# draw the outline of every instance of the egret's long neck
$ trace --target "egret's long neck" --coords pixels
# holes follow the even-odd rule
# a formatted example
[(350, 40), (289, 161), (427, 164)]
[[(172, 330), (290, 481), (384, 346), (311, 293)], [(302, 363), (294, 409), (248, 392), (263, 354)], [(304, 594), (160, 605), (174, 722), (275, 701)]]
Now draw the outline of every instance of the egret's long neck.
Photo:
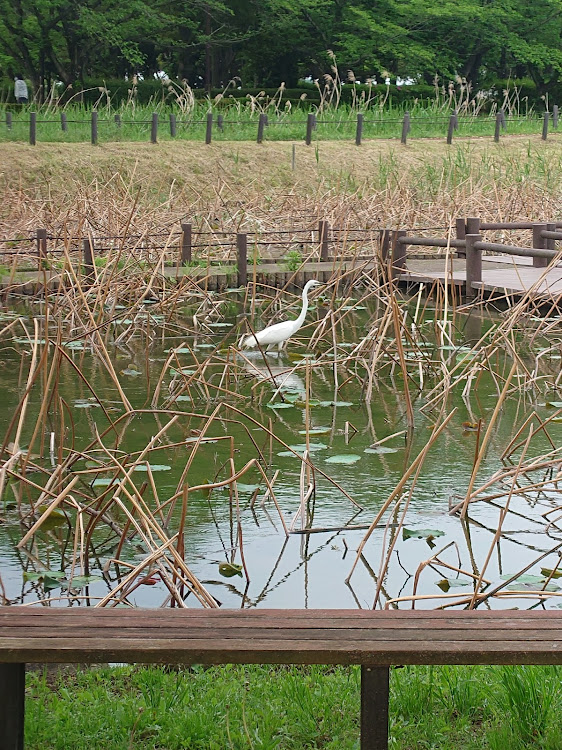
[(303, 324), (306, 314), (308, 307), (308, 302), (307, 289), (305, 288), (302, 295), (303, 305), (300, 313), (298, 317), (295, 322), (299, 327)]

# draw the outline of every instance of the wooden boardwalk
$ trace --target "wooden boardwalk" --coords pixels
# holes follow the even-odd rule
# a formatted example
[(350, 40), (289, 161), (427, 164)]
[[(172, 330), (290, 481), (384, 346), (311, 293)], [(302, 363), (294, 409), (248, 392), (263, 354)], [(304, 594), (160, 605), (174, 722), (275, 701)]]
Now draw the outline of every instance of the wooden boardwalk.
[[(474, 289), (519, 296), (531, 292), (532, 296), (556, 299), (562, 295), (562, 267), (537, 268), (533, 267), (531, 258), (507, 255), (499, 256), (484, 256), (482, 260), (482, 282), (473, 283)], [(464, 288), (466, 281), (466, 263), (465, 258), (449, 257), (448, 262), (442, 256), (438, 258), (407, 259), (407, 270), (398, 275), (399, 281), (430, 283), (437, 281), (453, 283)]]

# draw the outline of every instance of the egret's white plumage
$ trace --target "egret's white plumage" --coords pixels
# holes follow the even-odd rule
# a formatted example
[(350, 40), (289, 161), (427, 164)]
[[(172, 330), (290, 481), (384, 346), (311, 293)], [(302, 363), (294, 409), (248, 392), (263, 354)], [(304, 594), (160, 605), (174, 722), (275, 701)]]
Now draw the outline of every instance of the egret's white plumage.
[(280, 351), (290, 337), (294, 335), (300, 328), (303, 325), (308, 307), (308, 290), (315, 286), (322, 285), (316, 280), (309, 280), (303, 289), (302, 298), (303, 305), (300, 314), (296, 319), (285, 321), (271, 325), (256, 333), (247, 336), (243, 339), (241, 344), (243, 348), (253, 348), (257, 346), (266, 347), (271, 350), (276, 344)]

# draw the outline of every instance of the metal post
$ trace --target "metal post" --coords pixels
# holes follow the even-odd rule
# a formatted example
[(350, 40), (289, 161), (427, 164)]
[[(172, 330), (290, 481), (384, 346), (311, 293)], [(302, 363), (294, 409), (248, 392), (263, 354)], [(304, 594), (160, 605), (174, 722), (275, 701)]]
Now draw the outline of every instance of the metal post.
[(259, 117), (258, 124), (257, 143), (262, 143), (263, 141), (265, 125), (265, 115), (260, 113)]
[(458, 122), (458, 112), (456, 109), (453, 111), (454, 123), (454, 130), (458, 130), (459, 125)]
[(30, 124), (29, 141), (30, 145), (36, 145), (36, 119), (37, 117), (36, 112), (30, 112), (30, 119), (29, 126)]
[(150, 137), (151, 143), (155, 144), (157, 143), (158, 123), (158, 114), (155, 112), (152, 113), (151, 131), (151, 135)]
[(224, 128), (224, 117), (222, 114), (218, 114), (217, 117), (217, 127), (219, 131), (223, 132)]
[(6, 112), (5, 118), (6, 124), (7, 129), (10, 130), (12, 129), (12, 113), (10, 112)]
[(207, 145), (211, 143), (212, 139), (212, 132), (213, 116), (212, 112), (208, 112), (206, 120), (206, 127), (205, 142)]
[(236, 236), (237, 256), (238, 274), (238, 286), (247, 286), (247, 234), (243, 233), (238, 233)]
[(61, 120), (61, 129), (64, 133), (68, 131), (67, 116), (65, 112), (61, 112), (60, 118)]
[(192, 223), (182, 223), (181, 226), (182, 231), (181, 250), (181, 266), (191, 262), (192, 258)]
[(120, 114), (115, 114), (114, 119), (114, 121), (118, 128), (121, 128), (122, 123), (121, 122), (121, 118)]
[(306, 145), (311, 145), (312, 139), (312, 132), (314, 128), (315, 124), (315, 117), (313, 113), (309, 113), (307, 118), (306, 137), (305, 139)]
[(450, 145), (452, 144), (453, 134), (455, 127), (455, 116), (454, 114), (450, 116), (449, 121), (447, 137), (447, 144)]
[(46, 259), (47, 255), (47, 230), (43, 228), (36, 228), (36, 238), (38, 261), (38, 265), (40, 269), (42, 266), (42, 261)]
[(549, 117), (549, 113), (547, 110), (544, 114), (543, 118), (542, 139), (543, 140), (547, 140), (548, 132)]
[[(465, 240), (466, 234), (466, 224), (465, 219), (461, 217), (456, 219), (455, 223), (456, 231), (456, 235), (457, 239)], [(457, 257), (461, 258), (466, 257), (466, 252), (464, 248), (457, 248)]]
[(482, 281), (482, 251), (474, 247), (475, 243), (481, 242), (481, 234), (473, 234), (467, 233), (465, 238), (466, 242), (466, 298), (471, 299), (477, 295), (477, 290), (473, 288), (473, 283)]
[(410, 124), (410, 114), (407, 110), (404, 114), (403, 124), (402, 126), (401, 143), (406, 145), (407, 141), (407, 137), (411, 129)]
[(502, 117), (500, 112), (497, 112), (496, 115), (495, 124), (494, 141), (499, 144), (500, 138), (500, 134), (502, 122)]
[(176, 137), (177, 127), (176, 120), (176, 116), (174, 113), (170, 113), (169, 118), (170, 135), (172, 138)]
[[(547, 240), (541, 236), (542, 231), (547, 229), (547, 225), (538, 223), (533, 225), (532, 236), (532, 240), (533, 248), (542, 249), (547, 248)], [(533, 267), (538, 268), (545, 268), (548, 264), (549, 258), (533, 257)]]
[(24, 744), (25, 685), (25, 663), (1, 663), (0, 669), (0, 750), (23, 750)]
[(357, 146), (361, 145), (362, 137), (363, 125), (363, 121), (364, 117), (363, 113), (358, 113), (357, 116), (356, 134), (355, 143)]
[(93, 110), (91, 114), (91, 141), (92, 145), (96, 145), (98, 140), (98, 114), (96, 110)]
[(329, 233), (330, 227), (329, 222), (320, 220), (318, 225), (318, 229), (320, 252), (320, 261), (325, 262), (329, 260)]
[(559, 108), (558, 105), (553, 105), (552, 118), (553, 116), (553, 128), (556, 129), (558, 128)]
[(500, 109), (501, 121), (502, 130), (506, 131), (507, 129), (507, 121), (504, 109)]
[(370, 667), (361, 665), (361, 731), (360, 750), (388, 750), (389, 705), (389, 667)]

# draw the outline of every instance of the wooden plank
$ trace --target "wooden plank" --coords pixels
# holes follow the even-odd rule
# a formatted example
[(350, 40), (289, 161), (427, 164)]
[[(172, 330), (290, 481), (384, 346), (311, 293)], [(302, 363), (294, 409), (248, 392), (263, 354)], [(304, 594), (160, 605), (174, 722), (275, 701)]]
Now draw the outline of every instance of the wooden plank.
[(173, 609), (150, 609), (92, 608), (88, 607), (56, 608), (21, 606), (0, 607), (0, 627), (12, 621), (30, 623), (33, 619), (57, 624), (71, 620), (90, 622), (97, 620), (107, 620), (139, 622), (143, 620), (150, 622), (174, 622), (203, 620), (208, 621), (214, 619), (258, 622), (262, 620), (280, 621), (287, 620), (316, 623), (326, 620), (331, 622), (356, 621), (362, 628), (366, 622), (381, 623), (400, 622), (418, 627), (425, 620), (444, 622), (451, 621), (464, 622), (469, 628), (480, 622), (502, 622), (502, 627), (506, 624), (521, 620), (535, 623), (541, 620), (550, 620), (562, 624), (562, 609), (528, 611), (524, 610), (413, 610), (409, 609), (393, 610), (317, 609), (302, 610), (284, 609)]
[[(88, 647), (89, 643), (103, 638), (126, 641), (135, 647), (147, 640), (155, 638), (168, 641), (179, 640), (194, 644), (210, 640), (228, 647), (229, 643), (242, 639), (257, 639), (264, 643), (268, 642), (290, 647), (296, 642), (305, 644), (320, 641), (353, 642), (376, 648), (379, 643), (395, 638), (432, 645), (436, 637), (449, 641), (469, 644), (473, 641), (481, 642), (483, 648), (498, 641), (504, 641), (507, 637), (513, 642), (560, 643), (562, 648), (562, 636), (559, 629), (550, 624), (547, 629), (536, 624), (535, 629), (495, 628), (469, 628), (433, 627), (413, 628), (395, 627), (335, 628), (321, 627), (315, 628), (261, 627), (209, 626), (191, 627), (187, 633), (184, 628), (157, 627), (149, 628), (122, 627), (111, 630), (103, 626), (87, 628), (81, 632), (76, 628), (61, 625), (55, 635), (50, 628), (25, 630), (26, 638), (32, 643), (50, 638), (54, 648), (60, 639), (74, 639), (77, 646)], [(21, 639), (22, 627), (9, 630), (3, 628), (0, 632), (0, 644)]]
[(84, 647), (77, 646), (75, 639), (57, 639), (54, 643), (47, 639), (22, 639), (10, 639), (9, 644), (0, 641), (0, 657), (3, 662), (12, 663), (25, 661), (59, 663), (105, 663), (110, 662), (176, 664), (224, 664), (229, 663), (252, 664), (327, 664), (336, 665), (441, 664), (562, 664), (562, 645), (560, 640), (545, 643), (497, 641), (491, 644), (452, 642), (437, 640), (433, 643), (421, 643), (398, 639), (371, 644), (352, 641), (348, 643), (321, 641), (296, 642), (284, 645), (271, 641), (241, 639), (230, 641), (227, 647), (221, 642), (196, 642), (155, 639), (135, 648), (129, 640), (107, 639), (92, 640)]
[(4, 664), (0, 663), (0, 750), (23, 750), (24, 744), (25, 663), (16, 663)]

